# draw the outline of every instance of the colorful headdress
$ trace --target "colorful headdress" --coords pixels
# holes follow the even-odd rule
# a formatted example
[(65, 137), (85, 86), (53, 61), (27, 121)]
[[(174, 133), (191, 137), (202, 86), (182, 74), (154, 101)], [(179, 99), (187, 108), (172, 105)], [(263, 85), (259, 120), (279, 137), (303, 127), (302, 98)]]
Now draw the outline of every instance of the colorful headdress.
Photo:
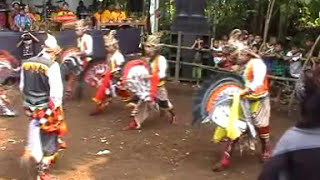
[(84, 19), (80, 19), (82, 20), (77, 21), (75, 27), (76, 30), (86, 31), (88, 29), (88, 25), (86, 25), (86, 23)]
[(107, 35), (103, 35), (105, 36), (103, 37), (105, 46), (110, 46), (118, 43), (118, 41), (115, 37), (116, 32), (115, 30), (111, 30)]
[(163, 33), (155, 33), (153, 34), (148, 36), (146, 41), (145, 44), (146, 45), (154, 46), (155, 47), (159, 47), (160, 45), (160, 41), (162, 34)]

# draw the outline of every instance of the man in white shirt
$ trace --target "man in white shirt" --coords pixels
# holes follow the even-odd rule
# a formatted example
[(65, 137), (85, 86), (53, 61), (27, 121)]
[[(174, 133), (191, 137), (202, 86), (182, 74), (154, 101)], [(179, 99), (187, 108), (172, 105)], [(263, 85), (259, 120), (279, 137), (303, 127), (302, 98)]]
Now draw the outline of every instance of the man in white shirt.
[(58, 148), (65, 148), (66, 144), (60, 139), (67, 131), (66, 125), (64, 119), (62, 107), (63, 89), (62, 77), (61, 76), (60, 67), (58, 63), (54, 61), (54, 57), (60, 52), (60, 48), (57, 43), (56, 39), (52, 36), (48, 34), (48, 38), (45, 42), (43, 50), (38, 56), (29, 59), (22, 64), (20, 84), (20, 89), (24, 97), (24, 106), (26, 110), (26, 115), (30, 117), (30, 121), (29, 128), (27, 145), (24, 152), (23, 157), (24, 160), (28, 160), (33, 159), (40, 164), (39, 174), (40, 178), (44, 178), (49, 175), (44, 172), (48, 169), (55, 158)]
[[(176, 120), (175, 112), (174, 112), (172, 103), (170, 102), (167, 91), (165, 87), (166, 79), (167, 75), (166, 74), (168, 66), (166, 58), (160, 54), (160, 34), (155, 34), (153, 35), (149, 35), (146, 42), (144, 46), (145, 54), (146, 58), (149, 59), (148, 62), (150, 66), (151, 74), (148, 78), (151, 80), (151, 87), (150, 94), (151, 100), (157, 103), (162, 110), (169, 113), (170, 117), (169, 122), (173, 124)], [(135, 106), (131, 114), (131, 120), (129, 125), (124, 128), (124, 130), (131, 130), (140, 129), (142, 124), (146, 119), (148, 115), (144, 116), (143, 118), (139, 118), (138, 114), (139, 112), (139, 106)]]

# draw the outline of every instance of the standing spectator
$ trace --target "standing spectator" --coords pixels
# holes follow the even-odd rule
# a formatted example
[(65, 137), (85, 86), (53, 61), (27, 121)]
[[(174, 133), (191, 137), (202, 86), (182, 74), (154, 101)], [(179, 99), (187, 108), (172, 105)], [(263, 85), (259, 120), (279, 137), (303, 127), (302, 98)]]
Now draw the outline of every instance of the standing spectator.
[(297, 46), (293, 45), (291, 49), (286, 55), (285, 60), (288, 61), (289, 61), (289, 72), (291, 77), (295, 78), (299, 78), (301, 72), (302, 66), (301, 60), (302, 56), (302, 54), (300, 50)]
[(9, 24), (11, 30), (19, 30), (17, 26), (15, 24), (14, 20), (15, 16), (19, 14), (20, 8), (20, 3), (17, 1), (13, 1), (11, 4), (12, 7), (10, 13), (9, 12), (9, 16), (8, 20)]
[(286, 64), (284, 60), (285, 55), (285, 51), (283, 49), (283, 45), (281, 43), (277, 43), (275, 47), (275, 55), (273, 61), (273, 75), (276, 76), (285, 76), (286, 72)]
[[(248, 37), (248, 41), (247, 39), (248, 43), (247, 41), (248, 46), (252, 48), (254, 44), (253, 45), (255, 38), (256, 37), (252, 34), (249, 34)], [(259, 49), (259, 48), (257, 45), (258, 49)]]
[(259, 53), (259, 49), (258, 45), (253, 45), (251, 48), (254, 53), (258, 54)]
[(295, 126), (286, 131), (277, 144), (270, 159), (265, 165), (258, 180), (319, 180), (320, 174), (318, 168), (320, 165), (320, 118), (319, 120), (320, 112), (319, 110), (320, 106), (320, 95), (319, 91), (320, 87), (320, 75), (319, 66), (313, 69), (307, 70), (302, 74), (301, 81), (297, 83), (296, 96), (300, 102), (300, 118)]
[(262, 40), (261, 36), (257, 35), (256, 35), (252, 44), (253, 45), (257, 45), (260, 49), (261, 43), (262, 45)]
[(26, 15), (25, 12), (23, 5), (20, 9), (20, 13), (17, 15), (16, 15), (14, 19), (15, 25), (19, 30), (20, 31), (26, 31), (30, 30), (31, 24), (32, 24), (32, 20), (30, 16)]
[[(194, 43), (191, 48), (195, 50), (194, 61), (194, 63), (202, 65), (202, 53), (201, 51), (203, 47), (203, 39), (202, 41), (201, 37), (197, 37)], [(200, 87), (200, 82), (202, 75), (202, 68), (198, 67), (193, 67), (192, 71), (192, 75), (195, 80), (196, 78), (196, 85), (193, 87)]]
[(214, 40), (212, 37), (211, 42), (210, 50), (211, 48), (213, 55), (213, 62), (215, 66), (217, 66), (221, 60), (222, 58), (222, 48), (221, 48), (219, 40)]
[(267, 42), (264, 46), (263, 44), (262, 50), (263, 58), (265, 63), (267, 67), (267, 73), (268, 75), (272, 75), (273, 68), (272, 66), (274, 57), (274, 53), (276, 42), (277, 44), (277, 39), (274, 37), (270, 37), (269, 42)]

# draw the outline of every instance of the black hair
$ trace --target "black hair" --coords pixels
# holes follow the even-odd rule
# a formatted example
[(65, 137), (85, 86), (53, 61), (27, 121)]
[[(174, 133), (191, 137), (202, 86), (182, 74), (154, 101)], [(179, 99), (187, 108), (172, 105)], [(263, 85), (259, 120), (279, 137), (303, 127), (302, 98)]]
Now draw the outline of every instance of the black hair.
[(318, 65), (312, 69), (306, 70), (303, 73), (302, 79), (304, 90), (303, 94), (303, 98), (300, 101), (301, 117), (299, 121), (297, 122), (296, 126), (300, 128), (311, 128), (320, 127), (320, 118), (319, 120), (320, 112), (319, 110), (320, 106), (320, 90), (319, 92), (320, 86), (320, 66)]
[(69, 7), (69, 4), (67, 2), (63, 2), (62, 6), (66, 6), (65, 5)]

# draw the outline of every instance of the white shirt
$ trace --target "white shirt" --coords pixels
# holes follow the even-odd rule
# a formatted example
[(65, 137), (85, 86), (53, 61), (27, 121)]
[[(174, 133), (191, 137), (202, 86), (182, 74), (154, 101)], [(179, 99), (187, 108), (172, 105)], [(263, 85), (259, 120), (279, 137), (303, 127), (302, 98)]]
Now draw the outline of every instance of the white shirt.
[[(247, 86), (250, 90), (254, 91), (258, 89), (259, 87), (263, 85), (265, 78), (267, 74), (267, 68), (264, 62), (260, 59), (251, 59), (249, 63), (252, 63), (253, 73), (253, 81), (251, 83), (247, 84)], [(250, 64), (247, 64), (247, 65), (248, 66)]]
[[(61, 75), (60, 68), (59, 64), (56, 62), (54, 62), (52, 66), (49, 68), (48, 72), (47, 76), (48, 75), (50, 90), (50, 98), (54, 104), (56, 108), (62, 105), (63, 93), (63, 86), (62, 79)], [(23, 92), (24, 84), (24, 71), (22, 68), (21, 73), (20, 79), (20, 83), (19, 87), (21, 92)]]
[(167, 67), (168, 69), (167, 61), (165, 57), (160, 55), (159, 60), (158, 58), (159, 73), (158, 75), (160, 79), (162, 79), (166, 77)]
[(88, 34), (84, 34), (83, 36), (78, 38), (78, 47), (80, 50), (80, 51), (85, 53), (85, 55), (89, 56), (93, 54), (93, 40), (92, 36)]
[(125, 59), (123, 55), (117, 50), (112, 56), (110, 60), (113, 62), (115, 62), (115, 63), (118, 67), (122, 65), (125, 61)]

